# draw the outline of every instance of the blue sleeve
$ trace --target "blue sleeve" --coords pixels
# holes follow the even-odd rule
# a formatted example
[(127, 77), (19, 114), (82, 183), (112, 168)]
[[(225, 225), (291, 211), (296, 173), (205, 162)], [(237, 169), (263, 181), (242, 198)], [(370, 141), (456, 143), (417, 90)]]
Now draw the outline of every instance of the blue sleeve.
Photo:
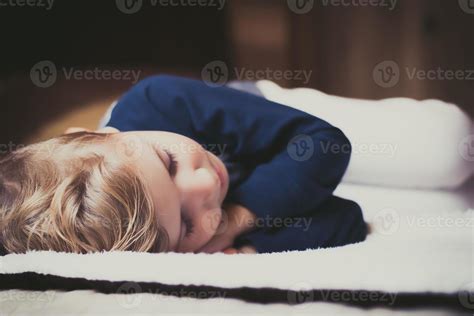
[(140, 130), (159, 130), (178, 133), (191, 138), (202, 144), (220, 144), (234, 161), (242, 162), (252, 172), (236, 189), (229, 193), (230, 200), (241, 204), (260, 217), (270, 216), (277, 217), (296, 216), (316, 208), (330, 196), (342, 177), (348, 165), (351, 147), (349, 141), (341, 131), (321, 119), (301, 111), (249, 94), (225, 87), (211, 87), (200, 81), (170, 76), (161, 75), (148, 78), (140, 82), (124, 95), (113, 110), (108, 125), (123, 131)]
[(333, 196), (325, 202), (309, 216), (296, 218), (288, 218), (279, 222), (271, 222), (274, 229), (263, 230), (259, 229), (238, 237), (233, 246), (240, 247), (244, 245), (251, 245), (255, 247), (258, 253), (265, 253), (323, 248), (332, 247), (336, 247), (359, 242), (365, 240), (368, 231), (367, 226), (363, 218), (362, 212), (358, 204), (352, 201)]

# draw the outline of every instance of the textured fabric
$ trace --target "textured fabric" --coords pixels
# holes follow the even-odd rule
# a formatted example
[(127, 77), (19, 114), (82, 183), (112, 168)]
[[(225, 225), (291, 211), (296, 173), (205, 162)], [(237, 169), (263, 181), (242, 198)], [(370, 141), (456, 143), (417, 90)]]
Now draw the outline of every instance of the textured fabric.
[[(333, 198), (332, 193), (344, 174), (350, 159), (351, 145), (341, 130), (312, 115), (250, 94), (226, 87), (210, 87), (201, 81), (162, 75), (150, 77), (138, 83), (122, 97), (112, 111), (110, 120), (107, 125), (123, 131), (142, 130), (159, 130), (177, 133), (193, 139), (224, 159), (226, 166), (235, 168), (231, 173), (232, 179), (225, 202), (239, 203), (255, 213), (262, 223), (252, 237), (256, 245), (258, 238), (267, 242), (258, 244), (259, 252), (278, 251), (321, 247), (322, 243), (327, 247), (362, 241), (365, 237), (365, 231), (358, 233), (364, 225), (360, 209), (356, 203), (340, 204), (341, 209), (325, 218), (324, 230), (320, 233), (321, 225), (310, 226), (314, 231), (305, 240), (295, 225), (282, 227), (279, 219), (300, 217), (311, 218), (322, 210), (324, 203)], [(277, 239), (268, 238), (268, 234), (276, 234), (281, 237)], [(333, 242), (327, 236), (340, 236)], [(219, 152), (218, 148), (225, 148), (225, 152)], [(287, 240), (283, 244), (278, 240)]]
[(434, 99), (420, 100), (405, 98), (393, 98), (377, 100), (366, 100), (329, 95), (314, 89), (306, 88), (285, 89), (268, 80), (261, 80), (255, 83), (257, 89), (266, 99), (286, 105), (321, 118), (333, 125), (340, 127), (352, 144), (353, 151), (350, 163), (342, 181), (361, 184), (390, 187), (432, 189), (453, 189), (459, 187), (474, 174), (474, 126), (471, 118), (456, 105)]
[(264, 97), (263, 93), (260, 90), (257, 85), (257, 82), (253, 81), (232, 81), (227, 84), (227, 88), (228, 87), (245, 92), (258, 96)]

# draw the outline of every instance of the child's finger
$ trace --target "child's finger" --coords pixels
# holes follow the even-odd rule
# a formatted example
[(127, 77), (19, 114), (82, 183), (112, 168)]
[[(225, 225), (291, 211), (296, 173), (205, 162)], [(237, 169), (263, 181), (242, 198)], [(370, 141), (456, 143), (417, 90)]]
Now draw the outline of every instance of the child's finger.
[(249, 254), (253, 254), (257, 253), (255, 248), (252, 246), (245, 246), (241, 247), (238, 251), (240, 253)]
[(64, 132), (64, 134), (67, 134), (79, 132), (89, 132), (90, 130), (85, 128), (79, 127), (71, 127), (67, 128)]
[(111, 127), (107, 126), (105, 127), (104, 127), (95, 131), (98, 133), (118, 133), (119, 131), (118, 129)]
[(238, 250), (234, 248), (226, 248), (228, 249), (224, 249), (223, 252), (225, 254), (237, 254), (238, 252)]

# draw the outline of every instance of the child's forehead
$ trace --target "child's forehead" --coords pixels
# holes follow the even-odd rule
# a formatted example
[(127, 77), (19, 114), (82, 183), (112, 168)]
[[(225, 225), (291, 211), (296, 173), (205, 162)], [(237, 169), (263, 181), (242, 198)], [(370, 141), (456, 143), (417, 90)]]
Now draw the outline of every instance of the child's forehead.
[(57, 171), (66, 171), (77, 168), (89, 163), (94, 164), (106, 160), (111, 154), (117, 140), (114, 139), (113, 135), (98, 135), (90, 133), (75, 133), (64, 135), (42, 142), (30, 145), (25, 150), (31, 153), (31, 158), (38, 163), (43, 162), (55, 167)]

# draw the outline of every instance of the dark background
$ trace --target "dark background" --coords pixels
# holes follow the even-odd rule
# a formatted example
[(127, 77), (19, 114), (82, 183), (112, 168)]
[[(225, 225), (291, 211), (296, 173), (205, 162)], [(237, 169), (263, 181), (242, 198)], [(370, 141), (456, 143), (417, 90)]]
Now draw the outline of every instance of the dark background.
[[(296, 14), (286, 0), (227, 0), (222, 11), (210, 6), (152, 6), (150, 0), (143, 0), (143, 7), (137, 13), (127, 14), (120, 11), (115, 1), (69, 0), (56, 0), (52, 8), (0, 6), (0, 105), (2, 120), (0, 128), (0, 143), (22, 143), (44, 125), (66, 113), (93, 104), (107, 104), (130, 86), (132, 82), (121, 80), (66, 80), (60, 73), (55, 84), (47, 88), (37, 87), (30, 78), (30, 69), (41, 60), (51, 60), (58, 67), (74, 67), (78, 69), (135, 69), (141, 71), (141, 78), (153, 73), (172, 73), (200, 78), (203, 67), (214, 60), (223, 60), (231, 69), (274, 70), (312, 70), (312, 75), (308, 84), (298, 80), (276, 80), (287, 87), (305, 86), (317, 88), (327, 93), (350, 97), (376, 99), (397, 96), (413, 97), (418, 99), (437, 98), (458, 104), (469, 114), (474, 115), (474, 80), (410, 80), (404, 71), (406, 67), (427, 70), (436, 69), (469, 71), (474, 68), (474, 15), (463, 10), (458, 0), (398, 0), (394, 11), (385, 7), (325, 6), (322, 0), (315, 0), (311, 10), (303, 14)], [(373, 77), (374, 66), (386, 60), (396, 61), (401, 70), (400, 81), (392, 87), (386, 88), (377, 85)], [(464, 0), (471, 5), (474, 13), (474, 0)]]

